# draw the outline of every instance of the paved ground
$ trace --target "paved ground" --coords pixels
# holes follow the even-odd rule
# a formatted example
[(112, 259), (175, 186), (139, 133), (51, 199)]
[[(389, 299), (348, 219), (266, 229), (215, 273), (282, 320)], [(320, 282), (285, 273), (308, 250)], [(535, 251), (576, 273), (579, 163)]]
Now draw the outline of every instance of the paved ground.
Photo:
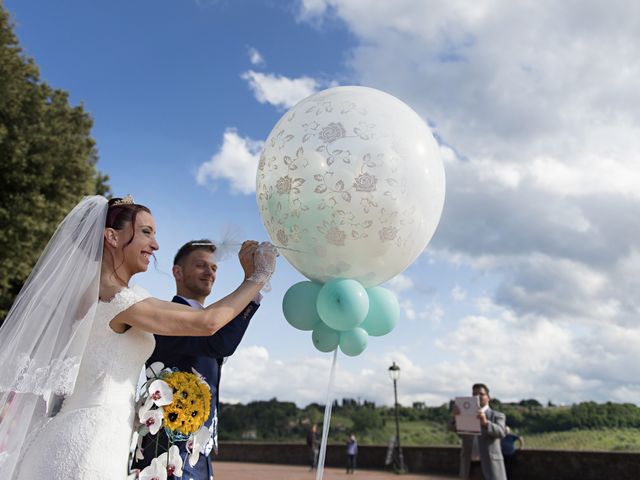
[[(290, 466), (267, 464), (231, 462), (223, 462), (215, 461), (215, 480), (316, 480), (316, 472), (310, 472), (307, 466)], [(456, 477), (410, 474), (399, 476), (392, 473), (367, 470), (358, 470), (352, 475), (347, 475), (344, 469), (330, 468), (324, 468), (323, 480), (393, 480), (451, 480)]]

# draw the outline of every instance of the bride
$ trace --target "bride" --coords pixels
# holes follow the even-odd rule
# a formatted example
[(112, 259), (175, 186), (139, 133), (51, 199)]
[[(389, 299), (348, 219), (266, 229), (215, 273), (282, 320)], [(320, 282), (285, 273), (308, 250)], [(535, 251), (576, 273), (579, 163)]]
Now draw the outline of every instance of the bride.
[(61, 223), (14, 303), (0, 331), (0, 470), (4, 478), (65, 480), (72, 479), (112, 480), (126, 478), (129, 446), (133, 426), (135, 389), (141, 367), (154, 348), (153, 334), (193, 336), (211, 335), (237, 316), (262, 288), (274, 271), (277, 252), (270, 243), (244, 242), (238, 256), (249, 275), (231, 294), (201, 311), (153, 298), (139, 287), (129, 287), (132, 275), (146, 270), (154, 251), (158, 250), (154, 220), (148, 208), (134, 203), (132, 197), (108, 200), (99, 196), (84, 198)]

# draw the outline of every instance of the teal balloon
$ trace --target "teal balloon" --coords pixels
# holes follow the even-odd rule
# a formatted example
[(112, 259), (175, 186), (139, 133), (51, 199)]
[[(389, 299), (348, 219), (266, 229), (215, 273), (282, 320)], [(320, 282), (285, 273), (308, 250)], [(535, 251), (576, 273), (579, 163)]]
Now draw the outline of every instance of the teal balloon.
[(400, 313), (400, 306), (396, 296), (392, 291), (382, 287), (374, 287), (366, 290), (369, 298), (369, 310), (367, 315), (361, 326), (370, 336), (382, 336), (392, 331), (398, 321)]
[(323, 285), (318, 295), (317, 302), (317, 312), (324, 323), (328, 326), (336, 330), (343, 331), (348, 331), (359, 325), (365, 318), (369, 309), (369, 300), (365, 289), (358, 281), (350, 279), (333, 279)]
[(340, 333), (332, 329), (320, 321), (313, 330), (312, 339), (314, 345), (320, 352), (330, 352), (336, 349), (340, 341)]
[(345, 355), (352, 356), (356, 356), (363, 352), (367, 347), (369, 335), (367, 333), (363, 328), (357, 327), (352, 330), (340, 333), (340, 338), (339, 345), (340, 349)]
[(317, 297), (322, 285), (311, 281), (304, 281), (295, 284), (289, 288), (283, 298), (282, 305), (284, 316), (288, 323), (295, 328), (307, 331), (312, 330), (321, 320), (317, 312), (316, 303)]

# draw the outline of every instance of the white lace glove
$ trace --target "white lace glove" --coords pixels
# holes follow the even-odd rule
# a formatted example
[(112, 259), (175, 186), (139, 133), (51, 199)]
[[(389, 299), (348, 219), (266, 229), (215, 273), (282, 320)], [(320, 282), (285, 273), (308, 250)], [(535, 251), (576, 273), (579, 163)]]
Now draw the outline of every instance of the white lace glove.
[(254, 255), (254, 272), (247, 280), (259, 283), (264, 283), (263, 290), (270, 291), (269, 279), (275, 270), (276, 262), (276, 257), (278, 256), (278, 252), (275, 246), (269, 242), (263, 242), (258, 245)]

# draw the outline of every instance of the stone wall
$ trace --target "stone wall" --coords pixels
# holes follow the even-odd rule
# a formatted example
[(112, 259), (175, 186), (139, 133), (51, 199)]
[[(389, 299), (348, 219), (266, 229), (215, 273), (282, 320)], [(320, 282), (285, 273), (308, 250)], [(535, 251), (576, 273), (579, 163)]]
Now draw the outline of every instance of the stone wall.
[[(596, 452), (586, 452), (546, 450), (524, 450), (518, 453), (518, 463), (513, 475), (520, 480), (640, 480), (640, 453)], [(214, 460), (301, 465), (309, 465), (309, 452), (304, 444), (274, 444), (235, 442), (221, 442), (220, 453)], [(438, 474), (455, 476), (458, 471), (459, 447), (403, 447), (405, 463), (412, 473)], [(387, 451), (387, 446), (360, 446), (357, 461), (359, 469), (383, 469)], [(328, 445), (325, 466), (344, 467), (346, 460), (344, 445)]]

